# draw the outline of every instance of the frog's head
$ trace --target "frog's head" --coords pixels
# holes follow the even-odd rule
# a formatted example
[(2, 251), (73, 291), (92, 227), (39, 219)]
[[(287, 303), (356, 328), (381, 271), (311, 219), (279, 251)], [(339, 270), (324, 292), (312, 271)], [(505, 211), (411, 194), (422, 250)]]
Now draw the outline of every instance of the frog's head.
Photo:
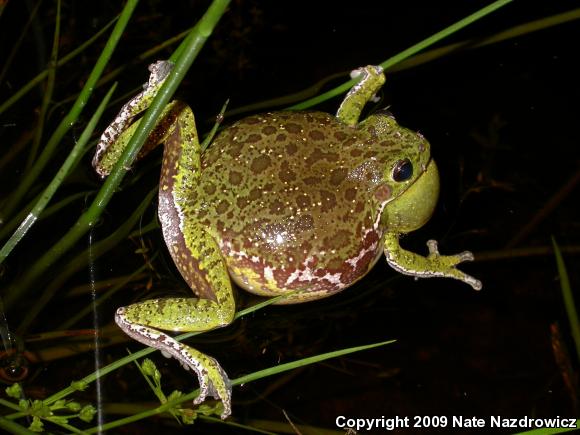
[(383, 208), (381, 219), (383, 225), (391, 231), (395, 231), (403, 233), (412, 231), (424, 225), (431, 217), (437, 201), (439, 190), (439, 177), (437, 167), (430, 154), (430, 146), (428, 142), (422, 135), (400, 126), (388, 112), (379, 112), (367, 118), (363, 123), (368, 127), (374, 128), (378, 135), (380, 145), (391, 148), (384, 155), (386, 160), (381, 161), (383, 167), (382, 180), (375, 192), (375, 197)]

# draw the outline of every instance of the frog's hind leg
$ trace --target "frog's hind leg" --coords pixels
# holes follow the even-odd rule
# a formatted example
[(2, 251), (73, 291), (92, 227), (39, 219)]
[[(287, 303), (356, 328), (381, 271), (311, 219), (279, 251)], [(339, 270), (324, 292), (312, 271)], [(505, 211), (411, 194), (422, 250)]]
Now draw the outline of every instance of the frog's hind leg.
[(231, 386), (228, 376), (215, 359), (191, 347), (177, 341), (159, 329), (173, 331), (201, 332), (227, 325), (233, 320), (235, 312), (235, 302), (231, 284), (224, 260), (216, 242), (202, 227), (194, 225), (183, 233), (173, 234), (174, 228), (162, 223), (167, 246), (181, 274), (198, 297), (194, 298), (170, 298), (150, 300), (117, 309), (115, 321), (127, 335), (144, 344), (160, 350), (164, 353), (176, 358), (184, 367), (189, 368), (196, 373), (200, 384), (200, 395), (195, 399), (194, 404), (201, 404), (208, 395), (220, 400), (224, 408), (221, 417), (225, 419), (231, 412)]
[(193, 114), (188, 107), (181, 107), (178, 117), (161, 140), (165, 146), (159, 190), (159, 216), (166, 244), (177, 267), (189, 286), (196, 294), (197, 298), (172, 298), (147, 301), (118, 309), (116, 317), (117, 324), (131, 337), (174, 357), (184, 365), (195, 371), (199, 379), (201, 393), (194, 403), (201, 403), (207, 395), (220, 399), (225, 407), (221, 418), (225, 418), (231, 413), (231, 387), (227, 375), (216, 360), (190, 347), (180, 343), (158, 329), (177, 331), (204, 331), (229, 324), (234, 319), (235, 303), (232, 288), (225, 262), (218, 244), (209, 232), (195, 221), (192, 198), (195, 194), (200, 173), (200, 148)]
[(376, 92), (381, 88), (385, 81), (385, 78), (382, 67), (378, 66), (369, 65), (355, 70), (350, 73), (353, 78), (360, 77), (359, 82), (352, 87), (341, 104), (337, 112), (337, 118), (347, 125), (354, 127), (358, 122), (361, 113), (366, 103), (372, 100)]
[(181, 343), (159, 329), (178, 331), (204, 331), (216, 326), (221, 326), (220, 322), (213, 318), (211, 313), (216, 309), (215, 302), (203, 299), (191, 298), (166, 298), (146, 301), (119, 308), (115, 316), (115, 321), (124, 332), (134, 339), (148, 346), (161, 350), (164, 355), (175, 357), (186, 369), (190, 369), (197, 374), (200, 386), (200, 394), (194, 401), (195, 405), (202, 403), (208, 395), (222, 401), (224, 408), (220, 417), (226, 419), (231, 413), (231, 384), (227, 375), (218, 362), (213, 358), (191, 347)]
[(166, 244), (178, 269), (188, 284), (200, 298), (210, 300), (218, 303), (220, 317), (229, 322), (233, 317), (235, 310), (232, 288), (226, 265), (219, 246), (208, 230), (197, 222), (195, 206), (199, 179), (201, 172), (201, 149), (196, 130), (194, 115), (189, 107), (183, 107), (177, 120), (165, 139), (165, 146), (159, 188), (159, 216)]
[[(143, 87), (143, 91), (134, 97), (123, 106), (113, 121), (104, 131), (97, 145), (95, 154), (92, 163), (95, 170), (102, 177), (107, 176), (110, 172), (135, 131), (138, 121), (133, 122), (137, 116), (149, 107), (155, 96), (173, 68), (173, 64), (169, 61), (157, 61), (149, 66), (150, 75), (148, 81)], [(169, 105), (165, 110), (163, 117), (171, 109)]]

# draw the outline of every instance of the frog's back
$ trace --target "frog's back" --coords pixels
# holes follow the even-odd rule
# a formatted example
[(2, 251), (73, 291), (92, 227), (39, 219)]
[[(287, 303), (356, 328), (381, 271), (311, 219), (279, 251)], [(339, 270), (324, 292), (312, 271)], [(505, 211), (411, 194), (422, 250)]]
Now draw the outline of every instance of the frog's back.
[(365, 274), (381, 253), (380, 232), (377, 228), (376, 209), (371, 199), (381, 175), (380, 159), (373, 144), (373, 132), (348, 127), (329, 114), (318, 112), (278, 112), (249, 117), (234, 124), (219, 135), (202, 158), (202, 175), (196, 200), (197, 219), (213, 232), (222, 249), (232, 277), (243, 287), (258, 294), (273, 295), (296, 289), (308, 291), (305, 300), (320, 298), (347, 287)]

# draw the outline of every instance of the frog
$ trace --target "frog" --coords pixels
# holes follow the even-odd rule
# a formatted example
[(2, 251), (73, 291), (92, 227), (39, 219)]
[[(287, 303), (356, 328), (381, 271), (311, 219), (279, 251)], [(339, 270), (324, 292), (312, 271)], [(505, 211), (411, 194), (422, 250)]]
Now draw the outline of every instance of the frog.
[[(164, 144), (158, 199), (158, 216), (166, 246), (178, 270), (195, 297), (169, 297), (137, 302), (116, 310), (115, 320), (119, 327), (132, 338), (176, 359), (197, 376), (201, 391), (194, 401), (197, 406), (211, 396), (223, 405), (221, 416), (225, 420), (231, 413), (232, 388), (228, 376), (217, 360), (188, 345), (176, 341), (168, 332), (202, 332), (229, 325), (235, 317), (235, 286), (265, 297), (279, 297), (277, 304), (294, 304), (326, 298), (353, 285), (366, 275), (383, 255), (390, 266), (400, 273), (417, 278), (442, 277), (454, 278), (478, 290), (482, 287), (481, 281), (458, 269), (457, 264), (475, 259), (470, 250), (453, 255), (440, 255), (436, 240), (427, 241), (428, 255), (424, 256), (404, 249), (400, 244), (401, 236), (422, 227), (433, 213), (439, 195), (439, 174), (425, 136), (399, 125), (390, 112), (381, 109), (359, 121), (364, 106), (374, 98), (385, 82), (385, 74), (380, 66), (370, 65), (353, 70), (352, 76), (358, 80), (344, 98), (335, 115), (317, 111), (276, 111), (248, 116), (223, 129), (204, 151), (200, 144), (193, 112), (184, 102), (174, 101), (167, 106), (144, 147), (143, 155), (158, 144)], [(142, 92), (128, 102), (101, 136), (93, 161), (94, 169), (103, 177), (107, 176), (138, 125), (137, 115), (146, 109), (171, 71), (172, 62), (159, 61), (149, 66), (151, 74)]]

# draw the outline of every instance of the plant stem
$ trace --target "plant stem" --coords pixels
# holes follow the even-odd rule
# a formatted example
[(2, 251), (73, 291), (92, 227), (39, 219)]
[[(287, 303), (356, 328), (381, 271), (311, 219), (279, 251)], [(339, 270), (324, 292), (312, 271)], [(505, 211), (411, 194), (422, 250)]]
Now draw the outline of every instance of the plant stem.
[(7, 200), (3, 210), (3, 220), (12, 215), (15, 209), (23, 199), (46, 165), (53, 156), (57, 146), (68, 131), (75, 123), (82, 112), (88, 101), (98, 80), (101, 76), (117, 44), (120, 39), (136, 5), (139, 0), (128, 0), (121, 15), (114, 28), (111, 35), (99, 57), (81, 92), (74, 105), (63, 119), (47, 142), (42, 152), (38, 157), (33, 165), (23, 178)]

